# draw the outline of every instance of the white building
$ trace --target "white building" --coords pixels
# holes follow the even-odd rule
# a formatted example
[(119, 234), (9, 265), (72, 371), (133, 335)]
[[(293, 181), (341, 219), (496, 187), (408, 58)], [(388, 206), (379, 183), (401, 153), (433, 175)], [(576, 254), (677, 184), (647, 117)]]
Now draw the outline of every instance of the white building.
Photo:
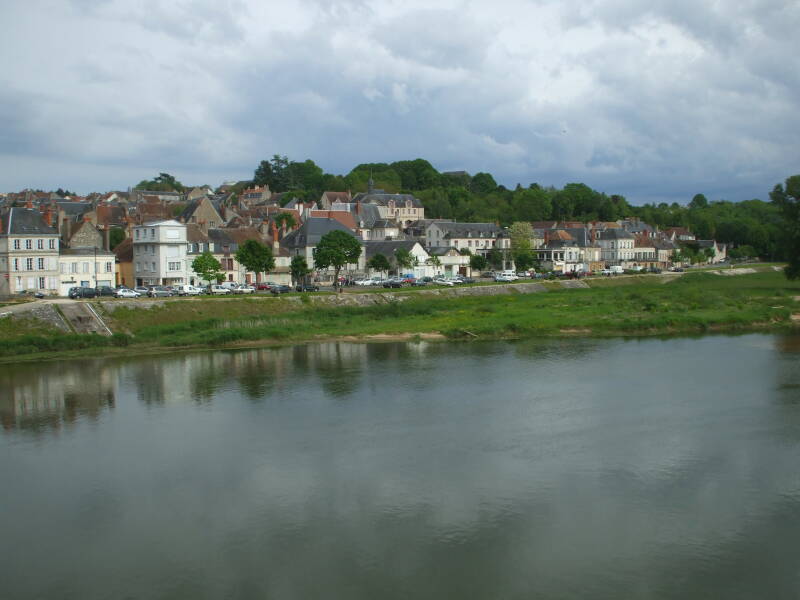
[(91, 287), (106, 286), (113, 287), (115, 283), (115, 253), (101, 249), (100, 248), (62, 248), (59, 258), (59, 295), (67, 296), (71, 287)]
[(601, 249), (601, 260), (608, 265), (620, 265), (621, 263), (635, 260), (636, 251), (634, 246), (635, 240), (634, 235), (620, 228), (611, 228), (600, 232), (597, 238), (597, 244)]
[(133, 262), (136, 285), (179, 285), (189, 282), (189, 267), (187, 263), (187, 243), (186, 226), (174, 220), (166, 220), (133, 227)]
[(39, 211), (31, 208), (12, 207), (0, 214), (0, 295), (5, 296), (11, 295), (24, 291), (39, 291), (53, 295), (58, 293), (58, 282), (59, 239), (58, 232), (46, 222)]

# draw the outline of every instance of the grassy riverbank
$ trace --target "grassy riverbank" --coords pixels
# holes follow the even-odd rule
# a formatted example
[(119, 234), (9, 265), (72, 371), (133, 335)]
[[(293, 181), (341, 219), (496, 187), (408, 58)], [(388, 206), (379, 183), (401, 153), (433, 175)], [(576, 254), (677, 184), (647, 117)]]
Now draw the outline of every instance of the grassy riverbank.
[(570, 335), (614, 336), (619, 335), (656, 335), (754, 329), (788, 329), (796, 325), (791, 315), (800, 313), (800, 282), (788, 282), (781, 273), (769, 271), (730, 277), (694, 272), (664, 283), (664, 278), (640, 277), (592, 280), (586, 289), (562, 289), (558, 284), (548, 285), (548, 292), (491, 296), (443, 297), (408, 294), (405, 300), (365, 306), (324, 306), (311, 302), (250, 298), (233, 299), (223, 302), (198, 299), (169, 301), (151, 308), (120, 308), (105, 317), (115, 334), (112, 338), (45, 333), (35, 324), (0, 322), (0, 361), (20, 360), (27, 355), (58, 355), (61, 351), (69, 353), (150, 352), (176, 348), (221, 347), (252, 344), (289, 343), (332, 338), (363, 339), (421, 334), (452, 339), (511, 338)]

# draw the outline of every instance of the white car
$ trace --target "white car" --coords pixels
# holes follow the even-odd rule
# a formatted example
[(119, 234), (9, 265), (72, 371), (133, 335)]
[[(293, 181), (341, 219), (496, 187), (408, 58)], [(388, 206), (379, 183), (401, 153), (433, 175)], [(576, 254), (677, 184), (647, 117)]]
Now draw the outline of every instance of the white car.
[(454, 284), (453, 280), (451, 280), (439, 277), (440, 278), (434, 278), (432, 283), (436, 285), (440, 285), (452, 287)]
[(136, 298), (140, 297), (140, 293), (130, 289), (126, 288), (120, 288), (114, 291), (114, 296), (118, 298)]
[(202, 293), (201, 289), (191, 285), (180, 285), (175, 288), (176, 293), (180, 296), (197, 295)]
[(231, 290), (227, 287), (215, 284), (210, 286), (209, 290), (211, 294), (219, 295), (230, 294)]
[(250, 294), (255, 292), (255, 288), (249, 285), (241, 284), (234, 288), (232, 291), (235, 294)]

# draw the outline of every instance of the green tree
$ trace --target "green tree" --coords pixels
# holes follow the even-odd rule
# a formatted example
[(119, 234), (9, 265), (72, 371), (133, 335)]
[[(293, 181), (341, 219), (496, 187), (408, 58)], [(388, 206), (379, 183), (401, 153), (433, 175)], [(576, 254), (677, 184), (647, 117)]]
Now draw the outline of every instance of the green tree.
[(274, 269), (275, 262), (271, 248), (256, 240), (250, 239), (241, 244), (235, 254), (235, 259), (249, 271), (258, 274), (268, 272)]
[(459, 249), (459, 253), (463, 256), (470, 256), (472, 255), (472, 251), (467, 247), (463, 247)]
[(788, 279), (800, 279), (800, 175), (793, 175), (786, 179), (785, 185), (777, 184), (770, 194), (771, 201), (778, 206), (783, 218), (782, 228), (783, 240), (783, 253), (788, 260), (788, 264), (785, 268), (785, 273)]
[(271, 191), (276, 192), (283, 192), (289, 190), (289, 161), (287, 157), (276, 154), (269, 160), (262, 160), (254, 173), (253, 183), (258, 186), (268, 185)]
[(142, 180), (134, 189), (157, 191), (176, 191), (180, 192), (184, 190), (184, 186), (173, 176), (167, 173), (159, 173), (159, 175), (152, 180)]
[(480, 194), (487, 194), (497, 189), (497, 184), (492, 175), (488, 173), (478, 172), (472, 178), (470, 184), (470, 188), (472, 192)]
[(277, 227), (281, 228), (284, 224), (287, 230), (294, 228), (297, 223), (294, 214), (289, 212), (280, 212), (274, 217), (274, 221)]
[(376, 253), (367, 263), (368, 267), (373, 270), (382, 273), (387, 273), (391, 266), (387, 257), (381, 253)]
[(118, 227), (112, 227), (109, 232), (109, 240), (110, 250), (114, 250), (125, 238), (125, 229)]
[(442, 264), (439, 256), (432, 254), (425, 262), (434, 268), (434, 274), (436, 275), (438, 271)]
[(503, 252), (498, 248), (491, 248), (488, 252), (486, 256), (488, 264), (491, 268), (496, 270), (502, 268), (504, 260)]
[(708, 205), (708, 201), (706, 197), (702, 194), (698, 192), (692, 199), (689, 204), (689, 208), (692, 209), (706, 208)]
[(341, 230), (334, 230), (322, 236), (314, 252), (315, 267), (320, 269), (329, 268), (334, 268), (334, 285), (339, 288), (339, 275), (342, 268), (349, 264), (357, 263), (362, 251), (361, 242), (353, 235)]
[(396, 248), (394, 255), (397, 268), (397, 274), (400, 275), (402, 270), (408, 269), (416, 265), (417, 261), (415, 256), (408, 250), (404, 248)]
[(223, 275), (221, 271), (221, 264), (213, 255), (210, 251), (205, 251), (194, 259), (192, 263), (192, 270), (199, 275), (202, 280), (207, 282), (218, 281)]
[(486, 257), (479, 254), (477, 254), (470, 257), (470, 266), (473, 271), (483, 271), (487, 268), (488, 262)]
[(306, 259), (303, 256), (297, 255), (292, 257), (290, 264), (290, 272), (293, 280), (297, 283), (301, 282), (311, 271), (308, 266)]
[(515, 253), (513, 256), (516, 269), (520, 271), (526, 271), (533, 267), (536, 261), (533, 253), (529, 250), (526, 250)]

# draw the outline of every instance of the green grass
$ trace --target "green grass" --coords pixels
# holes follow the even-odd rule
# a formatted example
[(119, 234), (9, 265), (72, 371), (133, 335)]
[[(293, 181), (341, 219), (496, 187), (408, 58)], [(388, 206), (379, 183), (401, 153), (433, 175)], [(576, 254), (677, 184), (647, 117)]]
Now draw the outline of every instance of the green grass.
[[(48, 338), (31, 331), (15, 339), (6, 339), (0, 349), (0, 356), (81, 348), (80, 343), (103, 346), (131, 344), (131, 351), (187, 347), (218, 347), (252, 342), (281, 343), (350, 336), (439, 333), (450, 338), (515, 338), (577, 334), (600, 336), (625, 335), (655, 335), (726, 330), (744, 330), (756, 327), (791, 328), (791, 314), (800, 312), (800, 282), (788, 282), (781, 273), (766, 271), (753, 274), (729, 277), (700, 272), (686, 274), (664, 284), (664, 278), (641, 276), (588, 280), (591, 288), (565, 289), (557, 282), (544, 282), (548, 293), (463, 297), (405, 294), (394, 296), (397, 300), (366, 306), (331, 306), (313, 302), (236, 297), (228, 302), (207, 301), (169, 302), (151, 308), (117, 309), (108, 320), (113, 330), (131, 334), (113, 339), (96, 336), (52, 335), (53, 343), (31, 338)], [(73, 338), (93, 338), (84, 343)]]

